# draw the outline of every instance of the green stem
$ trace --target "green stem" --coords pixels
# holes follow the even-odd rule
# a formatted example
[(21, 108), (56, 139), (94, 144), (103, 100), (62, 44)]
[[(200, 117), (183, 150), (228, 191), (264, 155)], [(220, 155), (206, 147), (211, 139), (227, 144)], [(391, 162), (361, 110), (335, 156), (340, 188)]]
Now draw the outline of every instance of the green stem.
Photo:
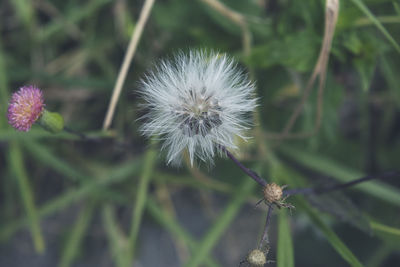
[(133, 258), (135, 249), (135, 245), (137, 238), (142, 218), (147, 197), (148, 188), (152, 174), (153, 174), (154, 168), (156, 161), (157, 154), (155, 150), (150, 148), (145, 155), (144, 164), (140, 178), (139, 185), (138, 184), (136, 199), (133, 212), (132, 220), (129, 237), (128, 256), (130, 262)]
[(188, 262), (185, 266), (190, 267), (195, 267), (199, 266), (207, 259), (210, 252), (216, 244), (220, 238), (222, 234), (226, 231), (229, 225), (234, 218), (238, 212), (243, 203), (255, 187), (257, 184), (246, 176), (244, 182), (237, 188), (239, 188), (229, 204), (225, 209), (223, 213), (218, 217), (215, 223), (203, 239), (199, 246), (194, 255)]
[[(156, 220), (174, 236), (178, 237), (181, 240), (188, 246), (192, 254), (196, 253), (198, 248), (198, 244), (193, 237), (174, 220), (174, 218), (162, 210), (152, 198), (148, 198), (146, 205), (149, 212), (154, 218)], [(215, 267), (219, 266), (209, 255), (206, 259), (205, 264), (211, 267)]]
[(84, 206), (79, 214), (71, 233), (68, 238), (65, 248), (63, 251), (59, 265), (61, 267), (67, 267), (71, 266), (77, 255), (82, 244), (82, 241), (89, 226), (91, 219), (92, 219), (95, 206), (95, 201), (90, 199), (88, 203)]
[[(385, 24), (400, 23), (400, 17), (398, 16), (378, 16), (380, 17), (376, 17), (376, 18), (380, 23)], [(369, 19), (371, 18), (365, 17), (357, 20), (354, 24), (354, 26), (359, 27), (360, 27), (372, 25), (375, 23)]]
[(36, 251), (40, 253), (44, 252), (45, 248), (45, 244), (43, 236), (40, 227), (39, 220), (36, 207), (34, 201), (33, 192), (28, 180), (28, 176), (25, 169), (22, 155), (21, 150), (17, 142), (12, 142), (10, 146), (10, 160), (12, 170), (17, 180), (24, 207), (28, 217), (30, 225), (31, 232), (34, 244)]
[[(137, 173), (142, 162), (142, 158), (136, 158), (134, 162), (130, 161), (126, 163), (119, 165), (112, 171), (97, 179), (89, 179), (93, 181), (83, 185), (77, 189), (72, 189), (60, 196), (49, 201), (40, 208), (38, 212), (38, 217), (41, 218), (48, 216), (69, 206), (70, 205), (79, 201), (86, 197), (96, 194), (99, 190), (112, 184), (118, 183), (123, 181)], [(0, 227), (0, 241), (4, 241), (8, 239), (17, 231), (21, 228), (24, 227), (30, 223), (30, 217), (26, 218), (21, 218)]]
[(114, 210), (112, 206), (107, 204), (103, 207), (102, 214), (103, 220), (103, 224), (107, 234), (109, 241), (109, 246), (112, 253), (112, 257), (115, 261), (116, 267), (123, 267), (129, 265), (125, 256), (124, 252), (126, 252), (127, 244), (127, 240), (118, 226), (114, 214)]

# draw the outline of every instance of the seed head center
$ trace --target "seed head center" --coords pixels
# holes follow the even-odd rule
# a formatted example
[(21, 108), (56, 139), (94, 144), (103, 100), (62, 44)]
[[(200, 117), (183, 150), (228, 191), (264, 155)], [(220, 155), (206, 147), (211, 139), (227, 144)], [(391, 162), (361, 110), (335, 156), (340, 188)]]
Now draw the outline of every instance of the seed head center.
[(210, 132), (212, 128), (216, 127), (222, 124), (220, 117), (220, 111), (222, 110), (217, 100), (211, 95), (207, 95), (204, 93), (196, 93), (190, 90), (189, 98), (182, 101), (181, 110), (176, 111), (179, 115), (179, 119), (181, 123), (180, 127), (185, 135), (192, 137), (192, 136), (200, 134), (200, 135), (205, 136)]

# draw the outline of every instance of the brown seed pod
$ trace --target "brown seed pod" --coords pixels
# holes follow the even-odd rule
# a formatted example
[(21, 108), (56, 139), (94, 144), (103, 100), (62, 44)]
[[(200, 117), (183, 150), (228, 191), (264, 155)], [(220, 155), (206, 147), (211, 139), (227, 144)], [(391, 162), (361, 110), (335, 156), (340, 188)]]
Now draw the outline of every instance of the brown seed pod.
[(264, 195), (264, 199), (269, 203), (276, 203), (280, 202), (281, 199), (283, 194), (282, 187), (281, 187), (275, 183), (270, 183), (265, 186), (263, 190)]
[(249, 253), (247, 257), (247, 261), (251, 266), (256, 267), (262, 267), (267, 263), (266, 254), (262, 251), (258, 249), (254, 249)]

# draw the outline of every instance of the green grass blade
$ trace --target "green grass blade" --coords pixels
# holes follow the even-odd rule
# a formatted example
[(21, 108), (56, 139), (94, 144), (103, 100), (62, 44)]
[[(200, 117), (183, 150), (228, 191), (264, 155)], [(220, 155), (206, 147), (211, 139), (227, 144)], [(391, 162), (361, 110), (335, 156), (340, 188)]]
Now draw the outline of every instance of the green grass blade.
[(88, 177), (76, 170), (76, 168), (70, 165), (61, 159), (60, 159), (46, 147), (45, 146), (33, 141), (25, 141), (23, 143), (26, 148), (28, 152), (30, 152), (34, 159), (39, 161), (45, 165), (55, 170), (74, 181), (79, 180), (88, 180)]
[(44, 41), (51, 37), (54, 34), (63, 30), (65, 26), (69, 23), (77, 23), (83, 19), (91, 15), (104, 5), (108, 4), (111, 0), (94, 0), (88, 1), (86, 5), (82, 6), (78, 9), (72, 10), (66, 19), (62, 20), (57, 20), (51, 23), (47, 26), (42, 29), (39, 33), (38, 40)]
[(400, 230), (399, 228), (395, 228), (387, 225), (372, 221), (371, 222), (371, 227), (374, 231), (383, 233), (389, 235), (393, 238), (398, 237), (396, 238), (400, 238)]
[(78, 254), (82, 244), (83, 238), (84, 238), (89, 226), (92, 219), (95, 206), (95, 201), (92, 200), (84, 206), (79, 214), (75, 224), (71, 233), (68, 238), (67, 242), (63, 251), (59, 265), (61, 267), (69, 267), (73, 262), (76, 258), (77, 254)]
[[(398, 107), (400, 106), (400, 90), (398, 90), (398, 84), (400, 83), (400, 79), (399, 79), (397, 74), (396, 69), (388, 58), (384, 56), (382, 56), (380, 62), (380, 68), (381, 66), (382, 73), (389, 87), (390, 93), (391, 91), (391, 96), (395, 101), (392, 102)], [(400, 20), (400, 15), (399, 18)]]
[(0, 116), (0, 126), (1, 132), (5, 130), (4, 129), (6, 125), (6, 111), (8, 104), (8, 83), (9, 79), (8, 74), (6, 67), (6, 62), (5, 53), (3, 52), (2, 45), (2, 39), (0, 34)]
[[(8, 85), (8, 78), (6, 68), (6, 60), (5, 55), (3, 51), (1, 36), (0, 37), (0, 105), (1, 103), (0, 109), (1, 113), (5, 113), (8, 103), (8, 89), (7, 91)], [(3, 119), (2, 117), (0, 120), (2, 121)]]
[(205, 261), (213, 247), (214, 247), (221, 236), (226, 230), (238, 212), (241, 206), (251, 192), (257, 184), (253, 180), (246, 176), (244, 181), (241, 186), (238, 187), (239, 189), (221, 215), (217, 219), (215, 223), (204, 237), (195, 253), (185, 266), (190, 267), (196, 267), (201, 265)]
[(369, 258), (366, 264), (366, 267), (379, 267), (384, 266), (384, 263), (383, 263), (388, 256), (394, 251), (397, 251), (397, 249), (390, 245), (384, 244), (377, 246), (377, 250), (376, 248), (373, 253)]
[[(147, 209), (152, 216), (163, 226), (173, 235), (176, 236), (186, 244), (190, 249), (192, 254), (196, 253), (198, 244), (192, 236), (184, 229), (168, 214), (161, 209), (152, 198), (148, 198), (147, 205)], [(219, 265), (209, 255), (206, 259), (205, 264), (210, 267), (218, 267)]]
[[(335, 162), (334, 160), (327, 158), (319, 154), (314, 154), (297, 148), (286, 146), (281, 146), (280, 151), (284, 153), (288, 157), (315, 171), (327, 174), (342, 182), (346, 182), (363, 177), (365, 174), (359, 171), (347, 167)], [(357, 185), (352, 188), (362, 191), (377, 198), (397, 206), (400, 206), (400, 190), (386, 184), (376, 181), (369, 181), (371, 182), (362, 183)]]
[(114, 217), (114, 211), (112, 207), (108, 203), (103, 207), (102, 214), (103, 224), (108, 237), (112, 258), (113, 258), (117, 267), (124, 267), (129, 265), (128, 259), (126, 256), (126, 252), (128, 241), (118, 226), (116, 221)]
[[(75, 135), (69, 133), (63, 132), (57, 134), (53, 134), (49, 132), (44, 130), (39, 126), (33, 124), (33, 128), (28, 133), (24, 132), (18, 132), (10, 127), (1, 131), (0, 134), (0, 141), (20, 140), (43, 139), (55, 139), (76, 140), (81, 140), (81, 138)], [(113, 133), (108, 132), (100, 131), (85, 133), (88, 137), (99, 138), (111, 138)]]
[(352, 252), (342, 241), (321, 219), (317, 213), (312, 209), (303, 201), (298, 201), (298, 207), (301, 207), (307, 214), (315, 226), (323, 233), (327, 240), (343, 259), (347, 262), (354, 267), (361, 267), (363, 266), (357, 258)]
[(26, 0), (13, 0), (15, 1), (11, 1), (17, 14), (19, 18), (28, 29), (30, 29), (34, 23), (34, 9), (32, 1)]
[(280, 210), (278, 218), (278, 233), (277, 256), (277, 267), (294, 267), (294, 257), (293, 244), (290, 229), (288, 218), (286, 210)]
[(128, 251), (132, 254), (128, 256), (132, 259), (139, 230), (146, 202), (149, 183), (154, 170), (154, 166), (156, 162), (157, 154), (154, 149), (149, 149), (145, 155), (144, 164), (142, 172), (137, 190), (137, 195), (134, 207), (132, 220), (130, 232), (129, 237), (129, 247)]
[(388, 40), (399, 53), (400, 53), (400, 47), (398, 43), (396, 41), (385, 28), (382, 24), (371, 12), (368, 8), (363, 2), (362, 0), (350, 0), (368, 17)]
[[(140, 158), (133, 161), (131, 160), (117, 167), (107, 175), (84, 185), (77, 189), (72, 189), (68, 191), (61, 196), (50, 200), (39, 209), (38, 214), (39, 218), (43, 218), (52, 214), (95, 193), (96, 193), (98, 189), (116, 183), (121, 182), (131, 176), (135, 175), (139, 172), (142, 161)], [(21, 228), (29, 224), (29, 219), (25, 218), (21, 218), (0, 227), (0, 242), (8, 239), (17, 231)]]
[(10, 165), (11, 169), (17, 180), (18, 185), (20, 192), (23, 204), (29, 220), (30, 227), (31, 233), (36, 251), (40, 253), (44, 252), (45, 248), (45, 244), (44, 240), (40, 226), (39, 218), (37, 212), (36, 206), (34, 202), (33, 191), (29, 183), (29, 179), (24, 166), (23, 158), (20, 147), (15, 141), (10, 144)]

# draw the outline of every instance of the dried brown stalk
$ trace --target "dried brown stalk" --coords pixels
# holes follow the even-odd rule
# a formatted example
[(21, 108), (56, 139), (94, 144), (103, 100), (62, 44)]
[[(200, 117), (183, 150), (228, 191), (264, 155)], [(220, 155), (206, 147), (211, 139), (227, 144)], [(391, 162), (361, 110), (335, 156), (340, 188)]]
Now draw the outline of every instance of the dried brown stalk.
[[(325, 10), (325, 28), (322, 47), (321, 48), (318, 59), (311, 76), (306, 86), (306, 88), (302, 97), (285, 126), (283, 130), (280, 134), (266, 134), (266, 138), (276, 139), (299, 138), (305, 138), (313, 135), (317, 133), (321, 125), (323, 110), (323, 96), (325, 84), (327, 69), (331, 47), (336, 25), (339, 12), (339, 0), (327, 0)], [(301, 113), (305, 104), (309, 97), (317, 78), (319, 78), (317, 97), (317, 113), (314, 128), (311, 132), (295, 133), (290, 133), (294, 125)]]
[(116, 83), (114, 87), (113, 92), (106, 115), (104, 121), (103, 126), (103, 130), (108, 130), (111, 124), (112, 120), (118, 100), (122, 90), (123, 85), (125, 81), (129, 67), (132, 61), (133, 57), (135, 53), (145, 25), (148, 19), (151, 10), (154, 4), (155, 0), (146, 0), (143, 7), (139, 17), (138, 23), (133, 31), (132, 36), (125, 55)]

